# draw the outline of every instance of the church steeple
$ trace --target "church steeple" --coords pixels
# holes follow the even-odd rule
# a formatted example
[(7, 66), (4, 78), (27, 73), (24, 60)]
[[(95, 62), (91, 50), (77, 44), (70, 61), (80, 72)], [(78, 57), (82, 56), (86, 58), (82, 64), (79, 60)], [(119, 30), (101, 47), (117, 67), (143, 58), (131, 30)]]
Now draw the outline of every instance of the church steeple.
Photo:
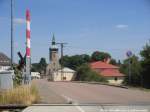
[(52, 45), (55, 45), (56, 44), (55, 39), (54, 32), (53, 34), (52, 41)]
[(58, 71), (60, 69), (59, 60), (58, 49), (55, 39), (54, 33), (53, 32), (52, 38), (51, 45), (49, 49), (49, 56), (50, 64), (48, 65), (47, 74), (49, 75), (49, 79), (52, 80), (54, 80), (54, 72), (55, 74), (57, 70)]

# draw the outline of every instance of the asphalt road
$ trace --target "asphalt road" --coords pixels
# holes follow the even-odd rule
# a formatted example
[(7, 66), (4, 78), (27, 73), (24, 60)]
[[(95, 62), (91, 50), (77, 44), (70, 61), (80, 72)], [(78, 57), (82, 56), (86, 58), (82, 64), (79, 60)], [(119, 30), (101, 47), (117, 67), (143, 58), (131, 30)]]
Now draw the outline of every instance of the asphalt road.
[(41, 103), (56, 104), (63, 104), (71, 102), (74, 104), (124, 104), (122, 105), (128, 104), (126, 105), (133, 104), (150, 104), (150, 92), (147, 92), (139, 90), (126, 89), (122, 88), (109, 86), (105, 85), (93, 84), (82, 83), (64, 82), (49, 82), (43, 79), (39, 79), (41, 80), (34, 80), (33, 82), (37, 87), (41, 96)]

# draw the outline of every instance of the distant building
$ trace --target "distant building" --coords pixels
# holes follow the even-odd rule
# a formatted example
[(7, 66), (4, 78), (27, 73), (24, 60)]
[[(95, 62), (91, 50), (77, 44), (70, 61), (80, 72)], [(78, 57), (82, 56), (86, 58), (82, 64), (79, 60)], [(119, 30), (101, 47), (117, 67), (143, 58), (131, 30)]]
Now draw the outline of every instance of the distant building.
[(58, 48), (56, 44), (54, 34), (53, 36), (51, 46), (49, 49), (49, 56), (50, 64), (48, 64), (46, 71), (46, 75), (47, 75), (49, 80), (54, 81), (54, 73), (55, 73), (61, 68), (59, 63)]
[(105, 77), (108, 81), (109, 83), (114, 84), (121, 84), (123, 82), (124, 78), (125, 75), (119, 72), (119, 67), (117, 66), (115, 66), (111, 64), (106, 63), (101, 61), (96, 61), (98, 62), (94, 62), (90, 63), (91, 68), (97, 72), (101, 75)]
[(69, 81), (73, 80), (75, 73), (75, 71), (69, 68), (64, 67), (64, 69), (63, 67), (61, 71), (61, 66), (59, 62), (59, 57), (58, 48), (56, 44), (54, 34), (53, 36), (51, 46), (49, 50), (49, 55), (50, 65), (49, 63), (46, 69), (46, 75), (48, 76), (48, 80), (53, 81)]
[(10, 69), (11, 65), (10, 67), (10, 60), (5, 54), (0, 52), (0, 71), (5, 71), (9, 69)]
[(8, 70), (11, 68), (10, 64), (10, 60), (5, 54), (0, 52), (0, 91), (10, 89), (14, 88), (13, 87), (13, 83), (14, 71), (12, 70)]
[(41, 77), (39, 72), (31, 72), (31, 79), (40, 79)]
[(54, 81), (62, 81), (62, 77), (63, 77), (63, 81), (69, 81), (74, 80), (75, 76), (75, 71), (69, 68), (65, 67), (61, 70), (61, 69), (56, 72), (54, 72)]

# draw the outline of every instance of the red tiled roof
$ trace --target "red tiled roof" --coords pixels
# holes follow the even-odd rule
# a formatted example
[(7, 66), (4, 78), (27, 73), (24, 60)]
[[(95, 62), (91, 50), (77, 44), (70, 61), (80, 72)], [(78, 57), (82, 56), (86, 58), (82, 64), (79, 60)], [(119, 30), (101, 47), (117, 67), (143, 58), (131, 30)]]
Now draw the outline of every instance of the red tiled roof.
[(115, 76), (120, 77), (124, 76), (125, 75), (119, 72), (119, 67), (117, 66), (115, 66), (111, 64), (106, 63), (101, 61), (96, 61), (98, 62), (94, 62), (90, 63), (91, 68), (97, 71), (102, 75), (105, 77), (117, 77)]
[(114, 69), (106, 69), (102, 71), (101, 70), (100, 74), (106, 77), (117, 77), (115, 76), (119, 77), (123, 77), (125, 75), (121, 73), (120, 73), (118, 69), (112, 70)]
[(90, 63), (91, 68), (120, 68), (118, 67), (107, 63), (100, 61), (96, 61), (98, 62), (94, 62)]

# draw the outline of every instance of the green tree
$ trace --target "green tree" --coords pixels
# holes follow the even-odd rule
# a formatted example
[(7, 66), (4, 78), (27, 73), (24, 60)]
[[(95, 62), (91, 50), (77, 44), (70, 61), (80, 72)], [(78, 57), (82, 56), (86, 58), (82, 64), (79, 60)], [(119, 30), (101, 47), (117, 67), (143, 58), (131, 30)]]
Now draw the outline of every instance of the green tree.
[(78, 66), (77, 73), (75, 80), (82, 81), (93, 81), (102, 82), (106, 82), (106, 79), (96, 72), (91, 69), (88, 64), (85, 64), (81, 65), (79, 68)]
[(31, 71), (33, 72), (37, 72), (44, 73), (46, 72), (46, 65), (47, 67), (46, 59), (45, 58), (41, 58), (39, 62), (40, 63), (33, 63), (31, 67)]
[(129, 62), (131, 66), (130, 65), (131, 76), (131, 80), (130, 85), (136, 86), (140, 86), (141, 84), (141, 70), (142, 70), (141, 66), (140, 61), (139, 61), (137, 56), (133, 55), (132, 57), (125, 60), (124, 61), (120, 68), (120, 71), (126, 75), (124, 82), (124, 83), (129, 84)]
[(41, 72), (45, 73), (46, 71), (46, 65), (47, 67), (46, 59), (45, 58), (41, 58), (39, 64), (40, 73), (43, 73)]
[(115, 59), (111, 59), (110, 62), (110, 64), (115, 65), (117, 65), (117, 63)]
[(81, 56), (85, 63), (90, 62), (91, 61), (91, 57), (90, 56), (86, 54), (82, 54)]
[(140, 53), (140, 54), (142, 58), (141, 62), (142, 68), (142, 78), (143, 80), (142, 81), (144, 85), (146, 88), (150, 88), (150, 40), (149, 43), (146, 44), (143, 49)]
[[(68, 67), (72, 69), (77, 70), (77, 68), (81, 65), (85, 63), (88, 63), (90, 60), (90, 56), (85, 54), (81, 54), (83, 55), (77, 55), (69, 56), (65, 55), (67, 56), (63, 56), (63, 61), (62, 65), (66, 67)], [(61, 60), (60, 61), (61, 63)]]
[(39, 72), (39, 67), (38, 63), (32, 63), (31, 68), (31, 72)]
[(111, 58), (110, 54), (105, 52), (102, 52), (96, 51), (92, 53), (91, 60), (94, 61), (104, 61), (104, 59)]
[[(64, 57), (58, 61), (62, 64), (62, 66), (69, 67), (70, 67), (70, 56), (66, 55), (64, 56), (62, 56)], [(62, 61), (63, 58), (63, 62)]]

